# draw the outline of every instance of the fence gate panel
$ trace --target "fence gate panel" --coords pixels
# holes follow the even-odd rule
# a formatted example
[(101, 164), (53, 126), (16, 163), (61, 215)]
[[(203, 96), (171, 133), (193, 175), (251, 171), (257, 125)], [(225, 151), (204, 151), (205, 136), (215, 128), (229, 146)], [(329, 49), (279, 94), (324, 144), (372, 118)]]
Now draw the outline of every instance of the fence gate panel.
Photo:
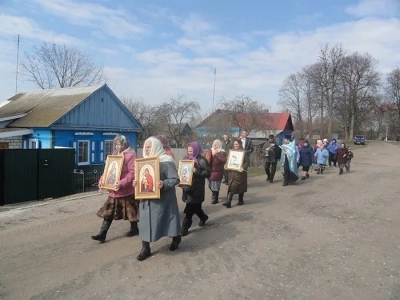
[(2, 188), (0, 190), (0, 205), (13, 204), (28, 201), (37, 200), (37, 184), (38, 176), (37, 171), (38, 153), (38, 149), (3, 149), (5, 150), (0, 150), (2, 153), (0, 157), (1, 163), (3, 164), (1, 173), (3, 178), (0, 178), (0, 184)]
[(38, 161), (38, 179), (39, 177), (38, 186), (38, 199), (41, 199), (62, 197), (70, 194), (71, 178), (71, 172), (73, 172), (75, 165), (75, 149), (40, 149)]

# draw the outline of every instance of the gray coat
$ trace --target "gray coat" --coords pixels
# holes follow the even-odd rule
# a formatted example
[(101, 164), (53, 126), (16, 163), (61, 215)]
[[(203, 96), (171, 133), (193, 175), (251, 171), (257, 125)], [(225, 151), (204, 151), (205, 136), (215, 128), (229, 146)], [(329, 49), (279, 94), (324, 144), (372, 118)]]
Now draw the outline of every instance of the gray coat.
[(179, 212), (176, 195), (176, 190), (175, 186), (179, 183), (179, 179), (175, 164), (172, 162), (160, 162), (160, 178), (163, 182), (164, 186), (161, 190), (161, 195), (160, 200), (140, 200), (140, 210), (139, 233), (141, 241), (154, 242), (165, 236), (173, 237), (180, 235), (180, 229), (181, 231)]

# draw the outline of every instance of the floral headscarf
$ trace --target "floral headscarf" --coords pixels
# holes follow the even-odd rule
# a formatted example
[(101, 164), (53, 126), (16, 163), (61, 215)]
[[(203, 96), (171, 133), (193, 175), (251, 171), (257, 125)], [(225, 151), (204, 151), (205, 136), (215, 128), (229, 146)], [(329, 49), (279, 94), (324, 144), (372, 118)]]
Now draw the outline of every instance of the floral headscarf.
[(192, 147), (193, 151), (193, 154), (191, 155), (186, 155), (184, 158), (184, 160), (192, 160), (197, 161), (197, 156), (201, 155), (202, 154), (202, 150), (201, 145), (197, 142), (191, 142), (187, 145), (186, 150), (188, 147)]
[(119, 152), (115, 147), (113, 154), (113, 155), (117, 155), (121, 153), (125, 150), (129, 148), (130, 147), (130, 143), (128, 138), (127, 138), (123, 135), (117, 135), (114, 139), (114, 144), (118, 141), (119, 141), (121, 146)]
[(150, 137), (145, 141), (145, 145), (147, 141), (151, 141), (152, 146), (151, 147), (150, 154), (148, 155), (145, 154), (145, 148), (143, 148), (143, 158), (150, 157), (159, 157), (160, 161), (160, 162), (164, 162), (169, 161), (174, 162), (174, 160), (171, 156), (166, 153), (161, 142), (158, 138), (154, 137)]

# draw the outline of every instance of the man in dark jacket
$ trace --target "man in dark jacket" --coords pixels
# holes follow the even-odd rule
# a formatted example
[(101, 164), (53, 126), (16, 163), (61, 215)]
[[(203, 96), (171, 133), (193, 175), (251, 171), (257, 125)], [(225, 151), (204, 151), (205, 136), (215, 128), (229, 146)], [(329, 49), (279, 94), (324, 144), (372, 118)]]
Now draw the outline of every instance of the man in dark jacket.
[(249, 156), (254, 150), (254, 149), (253, 145), (252, 140), (247, 137), (248, 135), (248, 133), (244, 130), (243, 130), (240, 136), (240, 140), (242, 141), (242, 147), (248, 154)]
[[(232, 142), (229, 138), (228, 134), (224, 134), (223, 138), (222, 147), (225, 151), (227, 155), (229, 154), (229, 150), (232, 149)], [(226, 183), (224, 184), (228, 185), (228, 171), (226, 170), (224, 170), (223, 180), (222, 183)]]
[(281, 155), (281, 148), (277, 145), (275, 140), (274, 135), (270, 135), (268, 140), (264, 143), (262, 150), (265, 160), (265, 170), (267, 177), (266, 181), (273, 183), (273, 181), (276, 171), (277, 163), (280, 159)]

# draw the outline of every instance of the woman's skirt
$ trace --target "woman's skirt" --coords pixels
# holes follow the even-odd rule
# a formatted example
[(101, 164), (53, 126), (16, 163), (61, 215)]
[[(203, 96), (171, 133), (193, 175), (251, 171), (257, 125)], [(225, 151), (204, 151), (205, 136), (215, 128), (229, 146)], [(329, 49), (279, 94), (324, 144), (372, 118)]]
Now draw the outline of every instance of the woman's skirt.
[(97, 214), (98, 217), (109, 220), (129, 220), (130, 222), (139, 221), (139, 201), (136, 201), (134, 195), (130, 195), (125, 197), (113, 198), (109, 196), (107, 200), (104, 204), (100, 209)]
[(208, 186), (211, 191), (218, 192), (220, 191), (221, 181), (222, 180), (215, 180), (217, 181), (213, 180), (213, 181), (208, 180)]

